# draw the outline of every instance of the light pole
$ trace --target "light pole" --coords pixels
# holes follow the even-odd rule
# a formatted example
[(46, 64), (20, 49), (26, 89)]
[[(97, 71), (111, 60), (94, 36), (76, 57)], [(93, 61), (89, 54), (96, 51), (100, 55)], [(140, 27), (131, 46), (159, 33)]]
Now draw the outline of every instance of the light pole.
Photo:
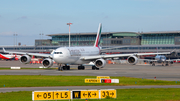
[(16, 34), (16, 47), (17, 45), (17, 38), (18, 34)]
[(15, 34), (13, 34), (14, 38), (14, 51), (15, 49)]
[(39, 34), (40, 36), (40, 43), (42, 51), (43, 51), (43, 34), (44, 36), (43, 32)]
[(18, 34), (16, 34), (16, 31), (14, 35), (13, 33), (14, 39), (14, 49), (17, 48), (17, 38)]
[(15, 34), (13, 34), (14, 38), (14, 44), (13, 42), (15, 48)]
[(42, 45), (41, 34), (40, 32), (39, 36), (40, 34), (40, 45)]
[(70, 46), (70, 25), (73, 23), (67, 23), (68, 26), (69, 24), (69, 48)]

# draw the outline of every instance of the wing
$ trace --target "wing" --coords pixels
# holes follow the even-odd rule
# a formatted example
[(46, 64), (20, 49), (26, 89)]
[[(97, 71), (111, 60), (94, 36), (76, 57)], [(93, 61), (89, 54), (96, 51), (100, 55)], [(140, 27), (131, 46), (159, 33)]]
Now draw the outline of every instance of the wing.
[(148, 62), (157, 62), (159, 60), (155, 60), (147, 59), (138, 59), (140, 60), (144, 60)]
[(101, 51), (106, 50), (114, 49), (119, 48), (132, 47), (140, 47), (140, 45), (126, 45), (128, 46), (124, 45), (126, 46), (121, 46), (108, 48), (101, 49), (103, 47), (100, 47), (100, 48)]
[(180, 61), (180, 59), (172, 59), (168, 60), (165, 60), (169, 62), (174, 61)]
[[(123, 48), (128, 47), (130, 46), (120, 46), (118, 47), (114, 47), (110, 48), (100, 49), (101, 51), (106, 50), (114, 49), (119, 48)], [(100, 46), (100, 48), (101, 48), (101, 47)]]
[(11, 53), (18, 54), (27, 55), (31, 55), (43, 57), (47, 57), (52, 58), (52, 54), (45, 54), (35, 53), (21, 52), (17, 52), (7, 51), (3, 48), (4, 53)]
[(103, 55), (89, 56), (84, 56), (80, 57), (80, 59), (85, 60), (93, 60), (101, 58), (105, 59), (108, 58), (121, 57), (132, 56), (136, 56), (147, 55), (151, 55), (164, 54), (169, 54), (172, 52), (163, 52), (161, 53), (141, 53), (127, 54), (117, 54), (107, 55)]

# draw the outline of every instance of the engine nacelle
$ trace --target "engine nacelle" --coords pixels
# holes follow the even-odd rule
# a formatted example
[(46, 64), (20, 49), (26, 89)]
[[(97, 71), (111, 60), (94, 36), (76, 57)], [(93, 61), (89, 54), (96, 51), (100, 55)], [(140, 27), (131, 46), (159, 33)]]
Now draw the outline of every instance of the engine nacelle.
[(138, 62), (138, 58), (135, 56), (129, 56), (127, 60), (129, 64), (133, 64), (134, 65)]
[(52, 59), (48, 58), (47, 58), (45, 59), (44, 59), (42, 63), (44, 67), (47, 67), (48, 68), (52, 66), (53, 64), (53, 63)]
[(106, 61), (103, 59), (97, 59), (94, 63), (94, 65), (98, 68), (102, 68), (106, 65)]
[(26, 64), (30, 63), (31, 59), (32, 58), (28, 55), (24, 55), (20, 57), (20, 62)]

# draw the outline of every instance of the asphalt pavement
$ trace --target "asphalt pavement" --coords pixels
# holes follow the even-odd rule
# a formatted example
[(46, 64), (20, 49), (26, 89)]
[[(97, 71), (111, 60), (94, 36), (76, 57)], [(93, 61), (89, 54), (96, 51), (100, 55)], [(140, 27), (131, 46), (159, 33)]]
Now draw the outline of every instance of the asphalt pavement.
[[(123, 64), (125, 65), (113, 64), (107, 64), (105, 67), (98, 70), (91, 70), (93, 69), (89, 66), (86, 66), (85, 70), (79, 70), (78, 71), (77, 66), (71, 66), (71, 69), (69, 70), (59, 71), (56, 69), (30, 69), (10, 70), (12, 69), (6, 70), (0, 70), (0, 75), (65, 75), (72, 76), (77, 75), (96, 76), (115, 76), (120, 77), (122, 76), (139, 78), (154, 79), (155, 76), (157, 80), (177, 81), (180, 81), (180, 72), (179, 74), (180, 68), (180, 64), (175, 64), (168, 66), (162, 66), (159, 64), (155, 66), (148, 65), (148, 64), (129, 65)], [(0, 92), (22, 91), (26, 91), (43, 90), (65, 90), (70, 89), (68, 90), (79, 89), (117, 89), (136, 88), (180, 88), (180, 85), (158, 86), (155, 85), (151, 86), (77, 86), (49, 87), (20, 87), (0, 88)], [(43, 65), (39, 64), (22, 64), (18, 61), (0, 61), (0, 67), (8, 68), (12, 67), (31, 68), (40, 68), (38, 67)], [(55, 63), (52, 68), (57, 68), (57, 66)]]

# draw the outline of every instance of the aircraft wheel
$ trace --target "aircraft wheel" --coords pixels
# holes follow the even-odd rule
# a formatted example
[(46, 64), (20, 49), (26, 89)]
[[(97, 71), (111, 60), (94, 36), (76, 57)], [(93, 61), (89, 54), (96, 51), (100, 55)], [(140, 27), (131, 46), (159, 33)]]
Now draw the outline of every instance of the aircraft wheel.
[(78, 68), (79, 71), (81, 69), (79, 65)]
[(95, 66), (92, 66), (92, 70), (98, 70), (100, 69)]
[(67, 70), (70, 70), (70, 66), (67, 66)]
[(80, 68), (83, 70), (86, 68), (83, 66)]
[(96, 67), (96, 70), (98, 70), (100, 69)]
[(166, 64), (167, 67), (169, 64)]
[(92, 66), (92, 70), (95, 70), (97, 68), (94, 66)]
[(66, 66), (61, 67), (64, 69), (62, 70), (67, 70)]
[(78, 70), (84, 70), (84, 66), (78, 66)]

